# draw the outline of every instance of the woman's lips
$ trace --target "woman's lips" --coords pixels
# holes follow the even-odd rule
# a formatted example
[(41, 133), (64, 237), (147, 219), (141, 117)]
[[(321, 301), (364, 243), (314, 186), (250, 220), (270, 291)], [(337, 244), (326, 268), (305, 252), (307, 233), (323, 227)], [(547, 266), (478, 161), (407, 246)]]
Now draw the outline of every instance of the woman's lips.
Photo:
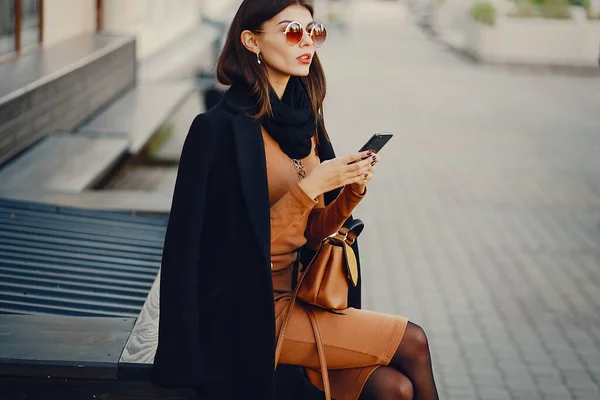
[(311, 63), (312, 55), (308, 54), (305, 54), (301, 56), (296, 59), (301, 63), (305, 64), (309, 64)]

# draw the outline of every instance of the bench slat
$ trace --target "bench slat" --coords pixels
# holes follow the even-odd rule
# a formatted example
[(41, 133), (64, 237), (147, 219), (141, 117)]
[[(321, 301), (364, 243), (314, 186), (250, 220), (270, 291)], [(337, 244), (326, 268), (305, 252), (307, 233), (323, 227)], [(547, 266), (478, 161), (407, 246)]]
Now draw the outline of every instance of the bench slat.
[[(118, 361), (122, 349), (135, 322), (135, 318), (124, 318), (45, 316), (0, 315), (0, 374), (18, 375), (20, 369), (25, 369), (28, 376), (35, 375), (36, 369), (30, 366), (39, 365), (39, 373), (45, 373), (45, 377), (54, 376), (57, 371), (60, 377), (93, 377), (97, 379), (116, 379), (118, 372)], [(44, 371), (44, 365), (51, 369)]]

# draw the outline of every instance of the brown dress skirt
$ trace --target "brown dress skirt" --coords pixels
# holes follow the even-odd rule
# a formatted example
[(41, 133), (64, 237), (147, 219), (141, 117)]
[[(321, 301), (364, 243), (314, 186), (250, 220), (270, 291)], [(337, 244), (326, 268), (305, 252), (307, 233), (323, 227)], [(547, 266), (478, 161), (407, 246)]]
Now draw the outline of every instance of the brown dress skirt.
[[(339, 400), (354, 400), (358, 398), (367, 380), (376, 368), (383, 365), (388, 365), (400, 343), (408, 322), (407, 318), (365, 310), (349, 308), (344, 311), (345, 315), (333, 314), (308, 305), (296, 302), (286, 333), (280, 357), (280, 363), (304, 366), (308, 376), (312, 383), (324, 391), (320, 371), (320, 364), (312, 327), (304, 307), (311, 307), (317, 320), (322, 339), (329, 375), (332, 398)], [(275, 304), (277, 333), (278, 333), (292, 293), (278, 295)]]
[[(339, 400), (354, 400), (358, 398), (367, 380), (377, 367), (388, 365), (401, 341), (408, 322), (404, 317), (351, 308), (344, 310), (345, 315), (333, 314), (296, 301), (286, 333), (279, 362), (306, 367), (308, 379), (323, 391), (319, 359), (313, 331), (306, 309), (311, 307), (316, 317), (323, 343), (330, 381), (332, 398)], [(296, 166), (281, 150), (275, 141), (263, 129), (271, 209), (271, 249), (272, 275), (277, 333), (280, 328), (291, 297), (293, 263), (296, 258), (296, 250), (306, 244), (316, 249), (321, 239), (338, 230), (367, 192), (360, 194), (348, 187), (344, 188), (338, 198), (325, 208), (322, 196), (317, 199), (309, 198), (298, 185), (299, 179)], [(307, 173), (316, 167), (320, 162), (313, 150), (310, 155), (301, 161)]]

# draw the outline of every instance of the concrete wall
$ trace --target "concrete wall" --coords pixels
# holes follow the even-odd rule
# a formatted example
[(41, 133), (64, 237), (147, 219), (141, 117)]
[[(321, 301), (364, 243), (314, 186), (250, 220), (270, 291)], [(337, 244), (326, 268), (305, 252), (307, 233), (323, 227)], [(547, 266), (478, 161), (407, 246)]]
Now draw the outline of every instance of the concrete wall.
[[(199, 23), (204, 2), (208, 0), (104, 0), (104, 31), (113, 34), (136, 36), (138, 58), (143, 58), (162, 48), (175, 39)], [(209, 0), (212, 1), (223, 1), (221, 0)]]
[(76, 36), (86, 33), (94, 32), (96, 29), (96, 0), (45, 0), (44, 7), (44, 45), (49, 46)]
[[(199, 22), (203, 13), (210, 14), (217, 13), (233, 0), (104, 0), (103, 18), (104, 32), (111, 34), (134, 36), (137, 42), (137, 58), (143, 58), (162, 48), (182, 34), (191, 29)], [(44, 45), (49, 46), (81, 34), (95, 32), (96, 28), (96, 0), (45, 0), (44, 11)]]

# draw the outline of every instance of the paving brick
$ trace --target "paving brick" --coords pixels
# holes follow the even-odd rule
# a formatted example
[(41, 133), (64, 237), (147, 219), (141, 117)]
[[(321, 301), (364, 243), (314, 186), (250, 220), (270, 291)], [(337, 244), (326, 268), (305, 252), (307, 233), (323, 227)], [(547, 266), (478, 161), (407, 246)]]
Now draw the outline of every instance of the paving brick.
[(600, 392), (596, 391), (592, 392), (586, 392), (574, 391), (573, 393), (573, 397), (578, 400), (598, 400), (600, 397)]
[(506, 389), (484, 388), (478, 388), (477, 393), (478, 391), (479, 398), (483, 399), (496, 400), (511, 400), (511, 396), (510, 392)]
[[(543, 399), (546, 400), (569, 400), (574, 399), (570, 394), (569, 392), (563, 389), (560, 389), (560, 391), (549, 393), (543, 393)], [(580, 400), (576, 398), (575, 398), (575, 400)]]
[(455, 387), (444, 385), (443, 393), (447, 394), (450, 398), (462, 398), (459, 396), (463, 396), (466, 398), (476, 398), (476, 395), (474, 387), (466, 385), (458, 386), (453, 386)]
[(513, 400), (543, 400), (543, 395), (539, 392), (536, 390), (510, 390), (510, 393)]

